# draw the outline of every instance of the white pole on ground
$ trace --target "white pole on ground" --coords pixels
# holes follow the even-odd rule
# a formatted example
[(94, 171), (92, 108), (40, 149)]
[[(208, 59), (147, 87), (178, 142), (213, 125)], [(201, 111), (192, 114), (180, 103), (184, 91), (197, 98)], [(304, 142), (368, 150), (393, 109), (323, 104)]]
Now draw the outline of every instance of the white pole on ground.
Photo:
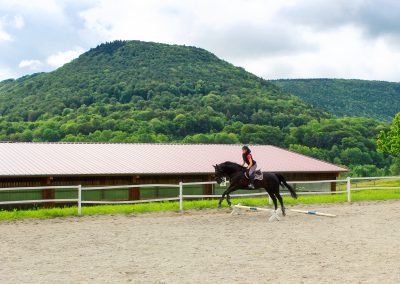
[(271, 212), (271, 216), (269, 219), (269, 221), (279, 221), (280, 219), (278, 212), (272, 209), (256, 207), (247, 206), (243, 206), (239, 204), (237, 205), (233, 205), (232, 207), (233, 211), (232, 211), (231, 215), (235, 213), (238, 215), (241, 215), (240, 210), (241, 209), (245, 209), (251, 211), (266, 211)]
[(252, 211), (266, 211), (271, 212), (269, 211), (274, 211), (273, 209), (263, 208), (257, 207), (245, 206), (238, 204), (239, 205), (234, 205), (234, 207), (239, 208), (246, 209)]
[(347, 201), (350, 202), (351, 202), (351, 178), (349, 177), (347, 177)]
[(82, 189), (81, 185), (78, 185), (78, 215), (81, 215), (82, 195)]
[(179, 182), (179, 194), (180, 210), (182, 213), (183, 209), (183, 186), (182, 182), (183, 181)]
[(294, 209), (290, 209), (290, 211), (301, 213), (305, 213), (306, 214), (322, 216), (331, 217), (336, 217), (336, 215), (325, 213), (324, 213), (313, 211), (300, 210)]

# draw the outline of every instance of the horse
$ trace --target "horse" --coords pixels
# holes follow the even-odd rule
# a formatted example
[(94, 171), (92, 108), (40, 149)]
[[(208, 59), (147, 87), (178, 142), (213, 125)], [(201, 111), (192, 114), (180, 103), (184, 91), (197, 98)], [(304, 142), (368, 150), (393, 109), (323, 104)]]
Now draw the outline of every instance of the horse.
[[(218, 205), (219, 209), (226, 195), (226, 200), (231, 207), (230, 197), (230, 193), (240, 189), (252, 190), (248, 186), (249, 182), (248, 178), (245, 176), (246, 168), (236, 163), (227, 161), (220, 164), (212, 165), (215, 169), (215, 179), (218, 184), (221, 184), (226, 177), (229, 181), (230, 185), (223, 193), (220, 199)], [(256, 179), (254, 181), (254, 188), (264, 188), (271, 198), (274, 204), (275, 210), (277, 210), (277, 198), (281, 206), (283, 216), (286, 215), (284, 206), (282, 198), (279, 192), (279, 187), (282, 186), (286, 187), (289, 191), (292, 197), (296, 199), (297, 195), (293, 187), (289, 185), (281, 174), (276, 173), (262, 172), (262, 180)]]

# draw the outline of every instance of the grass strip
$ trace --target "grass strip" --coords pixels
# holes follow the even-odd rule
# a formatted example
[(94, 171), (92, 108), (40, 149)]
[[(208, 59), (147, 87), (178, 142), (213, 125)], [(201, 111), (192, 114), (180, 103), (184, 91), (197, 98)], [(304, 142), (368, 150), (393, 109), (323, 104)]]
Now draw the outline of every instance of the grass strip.
[[(125, 214), (170, 211), (179, 211), (179, 202), (158, 202), (156, 203), (145, 203), (129, 205), (109, 205), (87, 206), (82, 207), (82, 215)], [(78, 216), (76, 206), (68, 207), (43, 209), (0, 211), (0, 220), (13, 220), (31, 218), (50, 218), (59, 217)], [(300, 195), (297, 200), (287, 196), (283, 197), (285, 205), (315, 204), (332, 203), (341, 203), (347, 201), (347, 194), (333, 194), (331, 195)], [(353, 191), (351, 195), (352, 202), (362, 201), (389, 200), (400, 200), (400, 190), (390, 189), (384, 189), (380, 190), (373, 190)], [(216, 208), (219, 200), (188, 200), (183, 203), (184, 210), (197, 209)], [(268, 197), (258, 198), (231, 198), (232, 204), (241, 204), (247, 206), (264, 206), (268, 205)], [(223, 201), (223, 207), (227, 207), (226, 201)]]

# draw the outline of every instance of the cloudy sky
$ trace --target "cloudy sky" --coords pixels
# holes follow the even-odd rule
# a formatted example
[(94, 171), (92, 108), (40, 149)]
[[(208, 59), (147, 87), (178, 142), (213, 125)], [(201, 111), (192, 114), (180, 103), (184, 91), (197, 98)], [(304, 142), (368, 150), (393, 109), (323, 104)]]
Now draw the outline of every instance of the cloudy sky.
[(287, 78), (352, 78), (400, 82), (400, 1), (392, 0), (207, 0), (0, 0), (0, 80), (19, 77), (31, 73), (54, 70), (100, 43), (119, 39), (126, 40), (138, 40), (197, 46), (209, 50), (219, 57), (266, 79)]

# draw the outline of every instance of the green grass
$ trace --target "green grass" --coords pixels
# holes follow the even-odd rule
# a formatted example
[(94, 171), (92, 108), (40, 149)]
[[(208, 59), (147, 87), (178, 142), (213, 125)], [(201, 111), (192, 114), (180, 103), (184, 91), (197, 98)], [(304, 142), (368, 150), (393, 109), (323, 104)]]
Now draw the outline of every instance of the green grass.
[[(179, 202), (159, 202), (157, 203), (146, 203), (131, 205), (108, 205), (90, 206), (82, 207), (82, 215), (126, 214), (137, 213), (172, 211), (179, 211)], [(30, 218), (51, 218), (58, 217), (77, 216), (77, 206), (69, 207), (45, 209), (19, 210), (7, 211), (4, 210), (0, 211), (0, 220), (10, 220)], [(300, 195), (298, 199), (294, 199), (290, 197), (284, 196), (284, 202), (287, 205), (311, 204), (332, 203), (339, 203), (347, 201), (347, 194), (330, 194), (328, 195)], [(353, 191), (351, 197), (353, 202), (372, 200), (400, 200), (400, 190), (385, 189), (383, 190), (373, 190)], [(216, 208), (219, 200), (197, 200), (193, 201), (184, 201), (184, 210), (197, 209)], [(266, 206), (268, 203), (268, 198), (232, 198), (231, 200), (234, 205), (240, 203), (247, 206)], [(223, 201), (223, 207), (227, 207), (226, 201)]]
[[(396, 179), (391, 179), (371, 180), (352, 180), (351, 183), (351, 188), (354, 189), (364, 187), (400, 187), (400, 179), (398, 178)], [(337, 190), (339, 191), (346, 190), (346, 183), (337, 183)]]

